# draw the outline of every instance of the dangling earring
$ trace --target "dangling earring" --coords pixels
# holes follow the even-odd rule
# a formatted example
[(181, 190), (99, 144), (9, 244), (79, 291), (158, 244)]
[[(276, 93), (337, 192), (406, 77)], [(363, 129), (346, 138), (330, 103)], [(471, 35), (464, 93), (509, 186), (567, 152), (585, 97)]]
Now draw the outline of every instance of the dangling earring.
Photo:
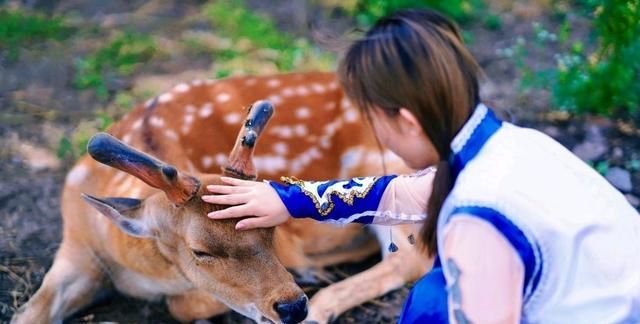
[(388, 251), (392, 253), (397, 252), (399, 248), (398, 247), (393, 241), (392, 229), (390, 225), (389, 229), (390, 243), (388, 247)]

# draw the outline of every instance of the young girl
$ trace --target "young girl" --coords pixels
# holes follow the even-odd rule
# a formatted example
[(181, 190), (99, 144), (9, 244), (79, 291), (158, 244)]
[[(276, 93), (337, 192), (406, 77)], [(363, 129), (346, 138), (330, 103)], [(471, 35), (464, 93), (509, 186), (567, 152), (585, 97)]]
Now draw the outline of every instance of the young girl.
[(339, 77), (347, 94), (370, 120), (381, 143), (396, 153), (412, 168), (425, 170), (409, 176), (366, 177), (340, 181), (307, 182), (284, 177), (284, 184), (223, 179), (230, 186), (209, 186), (214, 194), (202, 198), (209, 203), (236, 205), (210, 214), (211, 218), (248, 217), (237, 223), (238, 230), (279, 225), (292, 217), (310, 217), (322, 221), (393, 224), (405, 222), (424, 222), (420, 241), (437, 260), (433, 270), (415, 285), (405, 304), (400, 322), (514, 323), (519, 322), (563, 323), (601, 323), (640, 322), (640, 217), (619, 192), (597, 173), (552, 139), (537, 131), (518, 127), (498, 119), (480, 100), (478, 86), (481, 70), (463, 44), (457, 27), (439, 14), (429, 11), (404, 10), (382, 19), (361, 39), (352, 44), (340, 65)]

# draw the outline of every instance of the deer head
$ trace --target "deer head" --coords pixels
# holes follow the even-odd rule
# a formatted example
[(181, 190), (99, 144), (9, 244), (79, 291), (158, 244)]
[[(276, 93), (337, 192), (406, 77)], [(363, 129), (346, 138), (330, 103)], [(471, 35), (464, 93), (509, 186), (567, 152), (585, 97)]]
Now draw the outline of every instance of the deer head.
[[(273, 229), (262, 229), (247, 231), (235, 231), (236, 220), (211, 220), (205, 214), (222, 207), (203, 203), (200, 198), (205, 193), (202, 184), (221, 183), (219, 175), (210, 174), (190, 175), (130, 147), (107, 134), (102, 133), (94, 136), (89, 142), (88, 152), (95, 160), (133, 175), (160, 191), (142, 200), (127, 198), (98, 198), (83, 194), (83, 198), (98, 211), (107, 217), (125, 233), (138, 238), (152, 241), (163, 256), (178, 267), (195, 288), (207, 291), (236, 311), (259, 322), (273, 322), (296, 323), (303, 320), (307, 313), (307, 298), (278, 260), (272, 247)], [(229, 161), (223, 172), (231, 176), (253, 179), (257, 177), (252, 160), (253, 149), (259, 135), (273, 112), (272, 104), (260, 100), (253, 105), (231, 153)]]

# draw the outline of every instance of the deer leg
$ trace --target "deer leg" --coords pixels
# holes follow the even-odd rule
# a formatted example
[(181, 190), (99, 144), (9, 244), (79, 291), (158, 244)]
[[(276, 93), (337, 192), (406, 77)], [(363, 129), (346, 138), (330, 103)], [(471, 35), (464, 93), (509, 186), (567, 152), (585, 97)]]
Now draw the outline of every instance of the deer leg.
[(95, 265), (87, 263), (87, 259), (92, 261), (91, 257), (83, 257), (84, 253), (74, 253), (65, 248), (61, 247), (51, 268), (45, 276), (42, 285), (29, 301), (18, 310), (10, 322), (14, 324), (41, 323), (61, 323), (63, 319), (82, 309), (91, 303), (95, 294), (102, 286), (102, 273)]
[(366, 243), (356, 249), (334, 252), (336, 253), (317, 254), (309, 256), (315, 267), (324, 267), (348, 262), (352, 263), (356, 262), (360, 262), (380, 251), (380, 247), (377, 241), (373, 240), (368, 240)]
[[(401, 287), (405, 284), (416, 280), (428, 270), (432, 261), (427, 257), (419, 253), (415, 247), (405, 240), (395, 241), (399, 248), (398, 252), (387, 254), (383, 260), (371, 268), (320, 290), (313, 297), (310, 302), (308, 323), (328, 323), (347, 310)], [(397, 238), (406, 231), (401, 228), (392, 229)]]
[(167, 303), (169, 310), (173, 317), (182, 322), (189, 322), (197, 320), (203, 320), (227, 312), (229, 309), (209, 293), (201, 290), (193, 290), (184, 294), (167, 297)]

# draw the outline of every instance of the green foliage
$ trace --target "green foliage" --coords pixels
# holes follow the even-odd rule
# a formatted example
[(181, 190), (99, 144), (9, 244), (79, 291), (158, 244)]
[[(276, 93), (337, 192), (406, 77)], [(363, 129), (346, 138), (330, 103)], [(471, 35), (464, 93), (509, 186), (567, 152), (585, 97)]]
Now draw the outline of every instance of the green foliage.
[[(364, 27), (370, 26), (380, 18), (401, 9), (408, 8), (429, 8), (434, 9), (446, 15), (459, 22), (465, 23), (484, 8), (482, 0), (452, 0), (448, 1), (430, 0), (359, 0), (351, 7), (342, 7), (355, 17), (358, 24)], [(494, 27), (499, 26), (499, 20), (494, 19), (489, 23)]]
[(538, 54), (548, 51), (549, 44), (560, 48), (560, 52), (555, 55), (556, 64), (553, 69), (527, 66), (525, 59), (532, 54), (527, 49), (526, 43), (521, 37), (512, 48), (501, 50), (500, 54), (512, 58), (521, 74), (521, 87), (525, 90), (532, 87), (547, 88), (551, 90), (554, 105), (563, 110), (578, 113), (594, 113), (608, 116), (632, 119), (639, 117), (640, 109), (640, 0), (587, 0), (581, 2), (594, 17), (592, 26), (593, 42), (586, 45), (580, 41), (571, 41), (571, 26), (566, 22), (560, 25), (557, 31), (557, 35), (546, 30), (539, 24), (534, 24), (533, 29), (535, 34), (534, 45), (538, 50)]
[(13, 61), (18, 60), (20, 48), (35, 42), (51, 39), (56, 40), (62, 40), (68, 37), (74, 30), (65, 24), (64, 20), (60, 17), (49, 18), (39, 14), (32, 14), (14, 10), (10, 10), (0, 9), (0, 49), (8, 51), (8, 60)]
[(116, 34), (109, 43), (100, 48), (94, 53), (76, 62), (76, 74), (74, 80), (74, 86), (80, 89), (94, 88), (97, 94), (100, 99), (106, 99), (108, 95), (108, 82), (112, 79), (119, 77), (130, 75), (142, 64), (151, 59), (156, 52), (156, 47), (155, 42), (152, 37), (131, 32)]
[(558, 72), (557, 81), (553, 89), (555, 102), (562, 108), (579, 112), (588, 112), (609, 115), (617, 115), (621, 113), (627, 116), (632, 116), (637, 112), (640, 105), (640, 1), (636, 0), (617, 1), (609, 0), (600, 1), (590, 0), (590, 4), (595, 5), (593, 27), (598, 46), (593, 53), (584, 53), (582, 44), (575, 44), (570, 52), (560, 57), (558, 64)]
[(105, 111), (98, 111), (94, 120), (80, 122), (70, 137), (64, 136), (60, 139), (56, 152), (59, 159), (69, 158), (74, 160), (86, 153), (86, 148), (89, 140), (95, 133), (105, 131), (113, 124), (114, 120), (112, 115)]
[[(230, 38), (232, 42), (229, 47), (215, 49), (214, 56), (217, 62), (224, 62), (246, 60), (248, 56), (253, 55), (259, 61), (267, 61), (273, 63), (278, 71), (291, 71), (312, 60), (330, 62), (332, 58), (315, 48), (305, 39), (298, 39), (288, 33), (278, 30), (272, 20), (247, 8), (242, 0), (232, 0), (228, 1), (214, 1), (205, 7), (205, 12), (211, 20), (217, 34)], [(224, 77), (239, 69), (231, 64), (223, 65), (216, 73), (216, 77)], [(242, 72), (253, 72), (250, 67), (245, 67)]]

